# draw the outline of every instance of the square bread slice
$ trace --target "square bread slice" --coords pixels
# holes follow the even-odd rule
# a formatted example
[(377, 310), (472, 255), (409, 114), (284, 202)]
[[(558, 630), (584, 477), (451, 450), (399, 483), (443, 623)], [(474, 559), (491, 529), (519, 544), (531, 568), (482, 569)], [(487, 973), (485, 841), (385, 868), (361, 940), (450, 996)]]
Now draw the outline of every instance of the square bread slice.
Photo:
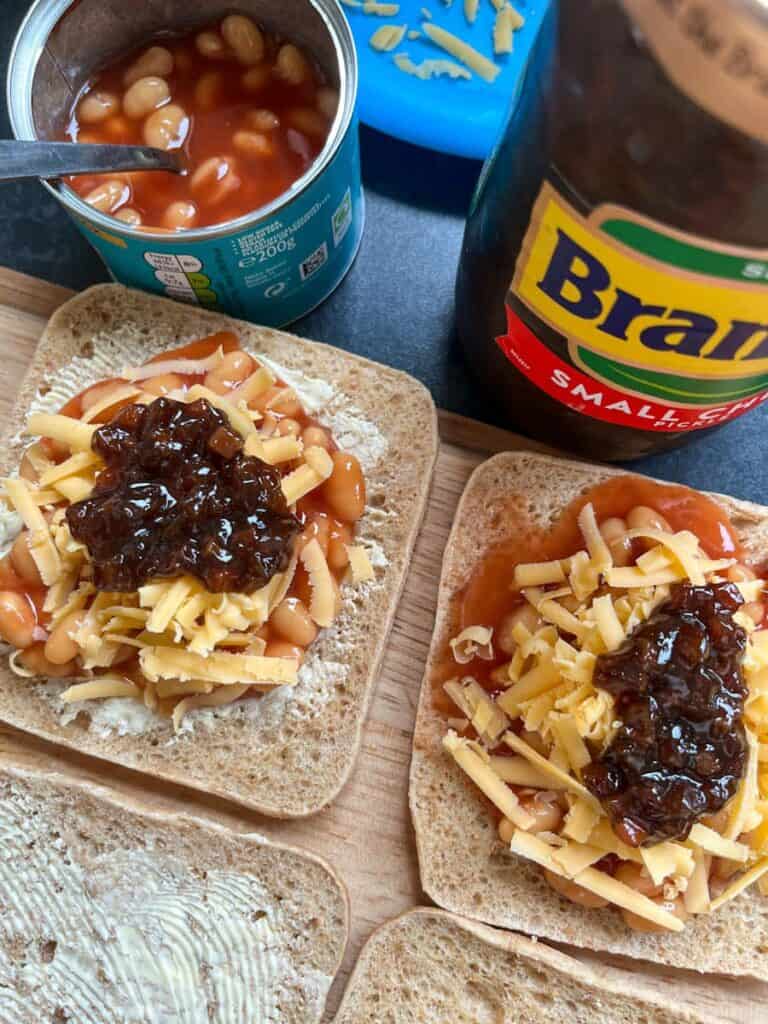
[(600, 976), (590, 967), (547, 946), (520, 936), (501, 932), (439, 910), (418, 908), (378, 928), (363, 948), (344, 995), (334, 1024), (545, 1024), (560, 1021), (576, 1024), (697, 1024), (715, 1021), (667, 1004), (627, 985), (625, 977), (603, 971)]
[[(449, 636), (452, 600), (490, 547), (526, 528), (546, 528), (573, 499), (602, 480), (627, 472), (528, 453), (503, 453), (482, 464), (470, 478), (458, 508), (444, 558), (435, 628), (418, 708), (410, 780), (410, 805), (415, 828), (422, 884), (427, 894), (441, 907), (493, 925), (519, 930), (560, 942), (706, 972), (751, 976), (768, 981), (768, 898), (752, 888), (711, 916), (697, 915), (677, 934), (643, 934), (629, 929), (615, 909), (592, 910), (575, 905), (551, 890), (537, 864), (510, 854), (497, 840), (496, 827), (479, 793), (440, 746), (447, 724), (432, 704), (432, 672)], [(710, 495), (727, 511), (743, 545), (753, 554), (768, 552), (768, 508), (718, 495)]]
[(126, 699), (66, 706), (57, 698), (67, 682), (19, 680), (4, 663), (0, 669), (0, 721), (97, 757), (233, 800), (269, 815), (287, 818), (315, 814), (336, 796), (352, 770), (373, 688), (425, 505), (437, 449), (436, 409), (426, 388), (408, 375), (336, 349), (117, 286), (97, 286), (65, 304), (52, 318), (39, 344), (1, 443), (0, 471), (15, 472), (27, 440), (21, 434), (30, 411), (54, 411), (94, 381), (108, 378), (161, 352), (222, 330), (234, 330), (245, 349), (265, 358), (298, 393), (308, 411), (330, 428), (341, 445), (358, 457), (366, 474), (368, 502), (356, 533), (376, 571), (376, 579), (346, 592), (341, 616), (315, 642), (294, 686), (223, 708), (193, 711), (176, 736), (169, 721)]
[(159, 813), (109, 794), (106, 788), (83, 785), (55, 772), (33, 771), (2, 758), (0, 776), (0, 1019), (17, 1024), (128, 1024), (209, 1024), (213, 1021), (256, 1024), (318, 1024), (346, 946), (349, 916), (346, 889), (327, 864), (311, 855), (182, 814)]

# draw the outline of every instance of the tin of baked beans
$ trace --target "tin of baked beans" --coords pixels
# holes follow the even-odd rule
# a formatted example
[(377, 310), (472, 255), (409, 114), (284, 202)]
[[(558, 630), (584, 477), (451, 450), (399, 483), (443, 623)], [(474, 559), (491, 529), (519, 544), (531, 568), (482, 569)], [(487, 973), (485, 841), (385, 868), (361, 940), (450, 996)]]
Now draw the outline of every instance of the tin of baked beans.
[[(364, 219), (356, 107), (358, 74), (356, 52), (349, 26), (336, 0), (300, 0), (288, 5), (276, 0), (241, 0), (236, 10), (312, 53), (329, 83), (339, 91), (338, 109), (324, 148), (305, 174), (275, 201), (240, 218), (222, 224), (169, 233), (131, 227), (89, 206), (64, 182), (42, 182), (65, 207), (102, 258), (114, 279), (126, 285), (271, 326), (282, 326), (295, 321), (323, 302), (338, 286), (353, 263), (361, 241)], [(36, 0), (19, 30), (10, 59), (7, 88), (12, 128), (18, 139), (52, 138), (61, 130), (63, 119), (91, 74), (160, 35), (182, 34), (203, 27), (195, 6), (183, 0), (147, 0), (126, 10), (124, 0)], [(234, 11), (231, 3), (210, 0), (205, 6), (205, 25)]]

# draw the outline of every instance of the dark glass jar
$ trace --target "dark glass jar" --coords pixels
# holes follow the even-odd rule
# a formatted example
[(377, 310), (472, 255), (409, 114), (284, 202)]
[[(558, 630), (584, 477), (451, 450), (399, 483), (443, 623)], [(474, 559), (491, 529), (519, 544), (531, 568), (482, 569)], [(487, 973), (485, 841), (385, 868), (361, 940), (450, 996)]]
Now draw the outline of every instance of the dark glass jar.
[(496, 396), (510, 425), (558, 446), (599, 459), (623, 460), (674, 447), (768, 399), (768, 6), (761, 0), (563, 0), (552, 7), (532, 53), (521, 93), (498, 146), (483, 171), (468, 220), (457, 284), (457, 324), (468, 358), (487, 389)]

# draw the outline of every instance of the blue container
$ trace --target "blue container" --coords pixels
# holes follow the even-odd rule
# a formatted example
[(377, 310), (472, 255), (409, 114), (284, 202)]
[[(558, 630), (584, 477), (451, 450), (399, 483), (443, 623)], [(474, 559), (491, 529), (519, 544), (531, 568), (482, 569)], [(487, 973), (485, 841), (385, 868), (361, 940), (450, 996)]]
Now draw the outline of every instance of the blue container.
[[(43, 183), (64, 206), (103, 259), (112, 276), (123, 284), (275, 327), (287, 325), (315, 308), (335, 290), (351, 267), (360, 244), (364, 221), (356, 108), (358, 74), (355, 47), (346, 19), (335, 0), (241, 0), (236, 9), (302, 46), (317, 59), (329, 82), (339, 87), (339, 107), (325, 147), (309, 170), (283, 195), (269, 205), (225, 224), (168, 234), (133, 228), (92, 208), (64, 183)], [(19, 31), (9, 65), (8, 102), (14, 134), (22, 140), (54, 136), (88, 77), (117, 57), (162, 33), (185, 33), (232, 12), (232, 3), (207, 2), (203, 21), (186, 0), (145, 0), (126, 17), (123, 0), (36, 0)]]

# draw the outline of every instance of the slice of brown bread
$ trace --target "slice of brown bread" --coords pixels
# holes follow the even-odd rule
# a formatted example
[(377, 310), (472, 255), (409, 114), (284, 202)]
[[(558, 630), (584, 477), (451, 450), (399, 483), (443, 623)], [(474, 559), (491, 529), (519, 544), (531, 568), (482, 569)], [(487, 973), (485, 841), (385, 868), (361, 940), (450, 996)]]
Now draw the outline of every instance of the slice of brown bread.
[(357, 529), (376, 569), (376, 580), (357, 588), (346, 588), (342, 614), (312, 647), (297, 686), (222, 709), (193, 712), (177, 737), (168, 723), (125, 701), (90, 705), (72, 720), (57, 700), (63, 681), (36, 684), (15, 677), (4, 665), (0, 670), (0, 719), (19, 728), (110, 761), (226, 797), (276, 817), (298, 817), (317, 812), (334, 798), (351, 772), (378, 669), (424, 509), (437, 449), (436, 411), (427, 390), (410, 376), (339, 350), (112, 285), (95, 287), (64, 305), (50, 321), (37, 350), (0, 448), (1, 470), (14, 471), (26, 440), (20, 433), (31, 409), (53, 411), (93, 381), (110, 377), (165, 350), (221, 330), (235, 330), (246, 349), (277, 362), (282, 373), (334, 433), (341, 446), (358, 454), (365, 470), (369, 502)]
[(550, 1024), (555, 1020), (572, 1024), (703, 1024), (708, 1019), (655, 1000), (627, 983), (625, 977), (597, 975), (592, 968), (545, 945), (517, 935), (504, 933), (439, 910), (419, 908), (381, 926), (364, 946), (347, 988), (334, 1024)]
[(111, 796), (105, 788), (84, 786), (54, 772), (34, 772), (3, 759), (0, 769), (0, 1018), (15, 1024), (126, 1024), (211, 1024), (315, 1024), (321, 1020), (328, 991), (343, 956), (348, 934), (348, 898), (342, 884), (327, 864), (313, 856), (253, 835), (239, 835), (198, 818), (157, 813)]
[[(556, 941), (707, 972), (751, 976), (768, 980), (768, 899), (754, 887), (711, 916), (694, 917), (680, 934), (643, 934), (629, 929), (615, 909), (592, 910), (579, 907), (556, 894), (548, 885), (538, 865), (510, 854), (497, 840), (496, 826), (476, 789), (440, 747), (447, 723), (433, 708), (431, 678), (435, 663), (449, 635), (452, 597), (466, 582), (487, 548), (523, 529), (547, 527), (568, 503), (591, 486), (625, 471), (566, 461), (530, 453), (504, 453), (482, 464), (473, 474), (460, 501), (444, 558), (435, 628), (417, 714), (410, 782), (410, 803), (416, 834), (422, 883), (427, 894), (441, 907), (492, 924), (550, 938)], [(768, 550), (768, 508), (718, 495), (711, 496), (726, 509), (747, 551), (763, 557)]]

